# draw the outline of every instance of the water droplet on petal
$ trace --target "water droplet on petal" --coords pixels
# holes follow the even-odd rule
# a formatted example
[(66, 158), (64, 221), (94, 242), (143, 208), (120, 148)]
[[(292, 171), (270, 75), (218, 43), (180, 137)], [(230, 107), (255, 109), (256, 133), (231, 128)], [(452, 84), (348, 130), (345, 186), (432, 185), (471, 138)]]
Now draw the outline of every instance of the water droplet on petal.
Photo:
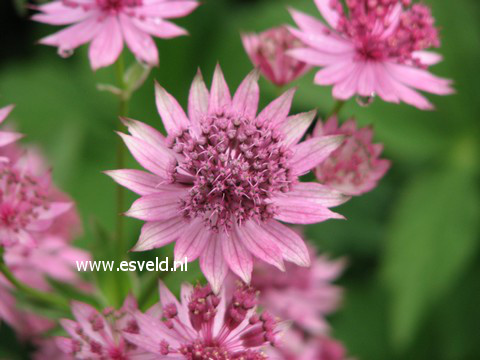
[(73, 55), (74, 51), (71, 49), (59, 48), (58, 51), (59, 56), (61, 56), (63, 58), (67, 58)]
[(373, 93), (369, 96), (357, 96), (356, 99), (357, 104), (363, 107), (366, 107), (372, 104), (375, 98), (376, 94), (374, 93)]

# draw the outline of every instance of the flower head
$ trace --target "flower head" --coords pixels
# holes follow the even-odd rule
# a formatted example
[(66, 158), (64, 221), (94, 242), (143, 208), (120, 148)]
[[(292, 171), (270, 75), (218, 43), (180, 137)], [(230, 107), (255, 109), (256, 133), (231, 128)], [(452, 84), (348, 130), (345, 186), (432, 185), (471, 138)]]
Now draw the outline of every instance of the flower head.
[(314, 136), (321, 136), (337, 134), (341, 134), (345, 136), (344, 140), (341, 146), (337, 149), (315, 169), (315, 173), (319, 182), (349, 195), (359, 195), (371, 191), (385, 174), (390, 166), (390, 161), (385, 159), (379, 159), (383, 148), (382, 144), (372, 144), (373, 129), (369, 127), (358, 129), (355, 120), (351, 119), (339, 127), (338, 122), (336, 117), (332, 117), (326, 123), (318, 122), (313, 133)]
[(323, 68), (315, 75), (315, 83), (322, 85), (333, 85), (333, 96), (339, 99), (347, 99), (355, 95), (369, 97), (377, 95), (386, 101), (397, 103), (401, 101), (422, 109), (432, 109), (432, 104), (416, 90), (420, 90), (440, 95), (445, 95), (454, 92), (450, 86), (451, 81), (437, 77), (427, 71), (427, 67), (441, 61), (441, 56), (425, 49), (440, 46), (438, 31), (434, 25), (434, 20), (428, 7), (422, 4), (411, 5), (411, 0), (346, 0), (346, 12), (340, 0), (314, 0), (317, 6), (329, 26), (306, 14), (292, 10), (292, 16), (300, 29), (290, 28), (292, 34), (307, 45), (303, 48), (291, 50), (289, 54), (299, 60)]
[(158, 64), (158, 52), (152, 37), (169, 38), (185, 35), (186, 31), (166, 19), (183, 17), (189, 14), (198, 6), (198, 2), (194, 0), (56, 0), (36, 8), (41, 12), (33, 16), (33, 20), (53, 25), (71, 25), (66, 28), (41, 40), (40, 43), (57, 47), (61, 56), (68, 56), (80, 45), (90, 42), (89, 57), (93, 69), (108, 66), (115, 62), (122, 51), (124, 42), (139, 60), (152, 66)]
[(344, 266), (344, 260), (331, 261), (325, 256), (315, 257), (315, 252), (310, 245), (309, 250), (314, 259), (310, 268), (300, 267), (289, 263), (285, 272), (281, 272), (267, 265), (260, 263), (255, 266), (252, 279), (252, 286), (260, 291), (259, 303), (266, 308), (273, 314), (285, 320), (293, 320), (294, 327), (313, 334), (323, 334), (329, 329), (324, 317), (336, 310), (341, 299), (342, 292), (340, 288), (331, 283), (342, 273)]
[(68, 211), (72, 208), (72, 203), (65, 201), (56, 201), (52, 196), (52, 188), (51, 184), (50, 173), (46, 173), (40, 176), (35, 175), (29, 167), (27, 163), (23, 163), (20, 160), (13, 164), (4, 162), (0, 164), (0, 245), (5, 247), (12, 246), (19, 243), (27, 246), (31, 246), (35, 245), (39, 237), (49, 229), (55, 219)]
[(284, 25), (279, 27), (270, 29), (257, 35), (253, 33), (242, 35), (242, 40), (246, 51), (252, 62), (262, 73), (266, 78), (276, 85), (281, 87), (290, 83), (307, 72), (311, 67), (304, 62), (291, 57), (285, 52), (295, 48), (304, 47), (303, 43), (291, 34)]
[(259, 315), (256, 311), (256, 294), (253, 288), (241, 283), (231, 292), (222, 291), (218, 296), (213, 292), (209, 285), (205, 286), (198, 285), (194, 287), (188, 284), (182, 285), (181, 304), (164, 285), (160, 283), (160, 304), (145, 314), (135, 313), (135, 318), (139, 327), (137, 331), (125, 331), (124, 336), (131, 342), (157, 356), (157, 359), (181, 359), (250, 360), (263, 360), (267, 358), (263, 352), (262, 347), (275, 344), (279, 332), (276, 320), (266, 313)]
[(128, 296), (122, 308), (118, 311), (110, 308), (106, 309), (101, 313), (89, 305), (77, 302), (72, 302), (72, 311), (76, 321), (65, 319), (61, 320), (61, 324), (70, 336), (70, 338), (62, 337), (58, 337), (56, 340), (57, 345), (64, 353), (72, 355), (75, 359), (121, 360), (134, 359), (153, 359), (150, 357), (141, 357), (146, 354), (136, 346), (125, 339), (122, 332), (123, 329), (134, 331), (137, 329), (135, 321), (129, 314), (137, 309), (137, 305), (134, 297)]
[(347, 197), (318, 183), (299, 183), (298, 178), (323, 161), (343, 141), (341, 136), (316, 137), (298, 144), (316, 114), (311, 112), (288, 117), (294, 91), (288, 91), (256, 115), (259, 96), (258, 73), (252, 72), (242, 83), (232, 99), (221, 70), (217, 66), (210, 93), (199, 74), (195, 79), (190, 93), (188, 117), (173, 97), (158, 85), (156, 90), (157, 106), (168, 134), (167, 138), (146, 124), (131, 120), (125, 121), (131, 135), (120, 134), (136, 160), (151, 173), (135, 170), (119, 170), (106, 172), (119, 183), (141, 195), (126, 214), (133, 217), (146, 221), (134, 250), (141, 251), (163, 246), (176, 240), (174, 252), (177, 260), (187, 258), (192, 261), (199, 257), (202, 270), (215, 291), (219, 290), (229, 268), (245, 282), (250, 282), (254, 256), (283, 270), (285, 260), (304, 266), (309, 266), (309, 253), (301, 237), (277, 220), (292, 223), (308, 224), (341, 217), (327, 208), (344, 203)]

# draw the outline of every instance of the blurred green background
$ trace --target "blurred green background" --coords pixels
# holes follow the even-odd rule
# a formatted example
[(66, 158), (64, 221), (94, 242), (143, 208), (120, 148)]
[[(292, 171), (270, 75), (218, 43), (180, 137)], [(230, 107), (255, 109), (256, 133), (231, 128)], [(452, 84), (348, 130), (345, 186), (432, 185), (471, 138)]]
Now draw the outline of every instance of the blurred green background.
[[(385, 103), (376, 99), (370, 107), (360, 108), (353, 99), (342, 111), (342, 119), (355, 115), (361, 125), (374, 124), (376, 141), (385, 144), (384, 156), (392, 160), (393, 166), (378, 188), (366, 195), (354, 199), (337, 210), (347, 216), (348, 221), (332, 221), (309, 227), (306, 232), (322, 251), (338, 256), (348, 256), (349, 267), (339, 283), (346, 288), (343, 308), (332, 317), (333, 335), (343, 341), (353, 357), (366, 360), (387, 359), (413, 359), (466, 360), (480, 359), (480, 302), (479, 193), (480, 77), (478, 71), (480, 60), (480, 2), (476, 0), (425, 0), (432, 8), (442, 35), (444, 61), (431, 70), (436, 74), (454, 79), (457, 94), (447, 97), (428, 96), (438, 109), (433, 112), (422, 112), (412, 107)], [(111, 259), (112, 246), (94, 240), (102, 228), (112, 231), (115, 217), (114, 184), (102, 171), (114, 168), (117, 137), (112, 131), (117, 125), (117, 101), (110, 93), (96, 91), (96, 83), (114, 82), (113, 70), (109, 68), (93, 73), (88, 64), (85, 46), (67, 60), (58, 57), (54, 48), (35, 45), (37, 39), (59, 29), (34, 23), (15, 9), (18, 0), (1, 0), (0, 8), (0, 105), (14, 103), (18, 106), (8, 120), (28, 136), (23, 142), (39, 144), (48, 156), (56, 183), (76, 200), (85, 224), (85, 235), (78, 241), (79, 245), (93, 251), (98, 258)], [(167, 41), (157, 41), (160, 53), (160, 66), (133, 97), (129, 115), (158, 127), (161, 123), (154, 106), (153, 77), (185, 105), (195, 70), (200, 67), (209, 83), (215, 64), (219, 61), (233, 90), (252, 67), (240, 42), (239, 31), (260, 31), (284, 23), (292, 23), (286, 8), (290, 6), (318, 15), (311, 0), (204, 0), (202, 6), (189, 16), (176, 22), (189, 30), (191, 36)], [(330, 89), (313, 86), (313, 71), (299, 82), (293, 113), (316, 108), (324, 115), (333, 105)], [(25, 345), (16, 343), (13, 333), (3, 323), (0, 328), (0, 358), (25, 358)], [(262, 78), (261, 85), (263, 106), (277, 95), (277, 90)], [(134, 244), (141, 224), (137, 221), (127, 220), (130, 245)], [(101, 281), (108, 296), (108, 278)], [(177, 282), (183, 274), (178, 273), (173, 281)], [(135, 198), (129, 194), (128, 204)]]

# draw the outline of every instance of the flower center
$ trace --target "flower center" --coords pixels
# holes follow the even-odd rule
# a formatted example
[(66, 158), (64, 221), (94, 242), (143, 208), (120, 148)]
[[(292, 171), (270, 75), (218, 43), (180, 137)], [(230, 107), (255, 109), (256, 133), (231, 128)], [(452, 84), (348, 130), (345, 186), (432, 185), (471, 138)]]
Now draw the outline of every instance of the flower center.
[(232, 352), (225, 349), (220, 346), (205, 344), (200, 341), (195, 341), (194, 343), (182, 346), (179, 350), (184, 357), (189, 360), (263, 360), (267, 359), (266, 355), (259, 351), (255, 351), (251, 350)]
[(130, 7), (130, 8), (143, 5), (142, 4), (142, 0), (96, 0), (98, 5), (102, 10), (107, 11), (119, 11), (123, 9), (125, 7)]
[(194, 138), (187, 132), (175, 137), (171, 143), (174, 150), (185, 157), (180, 163), (177, 172), (179, 182), (182, 173), (187, 174), (193, 179), (193, 185), (187, 197), (181, 204), (181, 209), (185, 217), (190, 218), (202, 217), (208, 227), (217, 232), (220, 228), (230, 229), (234, 223), (240, 224), (249, 219), (267, 220), (273, 217), (274, 209), (269, 200), (272, 194), (280, 191), (287, 192), (291, 186), (292, 180), (288, 166), (288, 160), (291, 156), (291, 152), (281, 144), (281, 134), (270, 129), (267, 125), (258, 121), (224, 113), (207, 116), (202, 122), (202, 136)]
[(7, 228), (16, 232), (26, 227), (31, 221), (37, 219), (39, 210), (48, 209), (47, 193), (47, 189), (40, 184), (33, 177), (15, 170), (6, 165), (0, 171), (0, 228)]
[(410, 7), (412, 1), (408, 0), (346, 0), (348, 15), (344, 13), (341, 3), (337, 0), (333, 0), (332, 7), (341, 15), (338, 23), (337, 30), (348, 35), (356, 44), (358, 57), (363, 60), (380, 61), (389, 58), (395, 58), (400, 62), (412, 61), (412, 52), (432, 47), (440, 47), (438, 32), (434, 25), (434, 20), (428, 7), (420, 4), (416, 4)]

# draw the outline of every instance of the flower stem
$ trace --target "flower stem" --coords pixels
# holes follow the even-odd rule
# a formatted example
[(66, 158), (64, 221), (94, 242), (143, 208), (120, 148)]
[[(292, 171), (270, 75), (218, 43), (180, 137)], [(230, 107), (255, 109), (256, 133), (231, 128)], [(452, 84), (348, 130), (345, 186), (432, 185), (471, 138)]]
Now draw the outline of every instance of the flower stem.
[(329, 120), (327, 119), (333, 116), (337, 116), (338, 115), (345, 104), (346, 102), (342, 100), (337, 100), (333, 108), (325, 120)]
[[(125, 189), (122, 185), (117, 185), (116, 190), (116, 226), (115, 237), (117, 253), (117, 257), (119, 260), (123, 258), (126, 251), (124, 229), (124, 217), (122, 213), (125, 209)], [(123, 57), (121, 54), (115, 65), (116, 74), (118, 86), (123, 92), (119, 95), (119, 104), (118, 115), (121, 117), (127, 116), (128, 112), (128, 105), (129, 99), (126, 95), (126, 86), (124, 78), (125, 67)], [(126, 154), (124, 144), (119, 137), (117, 145), (116, 164), (116, 169), (125, 169), (125, 160)], [(117, 130), (122, 132), (123, 128), (122, 123), (119, 120)]]
[(16, 289), (24, 294), (30, 298), (44, 305), (47, 305), (51, 307), (67, 311), (70, 311), (70, 307), (68, 301), (62, 297), (56, 295), (56, 294), (44, 292), (30, 287), (19, 280), (14, 275), (7, 266), (4, 261), (3, 256), (3, 249), (0, 253), (0, 272)]

